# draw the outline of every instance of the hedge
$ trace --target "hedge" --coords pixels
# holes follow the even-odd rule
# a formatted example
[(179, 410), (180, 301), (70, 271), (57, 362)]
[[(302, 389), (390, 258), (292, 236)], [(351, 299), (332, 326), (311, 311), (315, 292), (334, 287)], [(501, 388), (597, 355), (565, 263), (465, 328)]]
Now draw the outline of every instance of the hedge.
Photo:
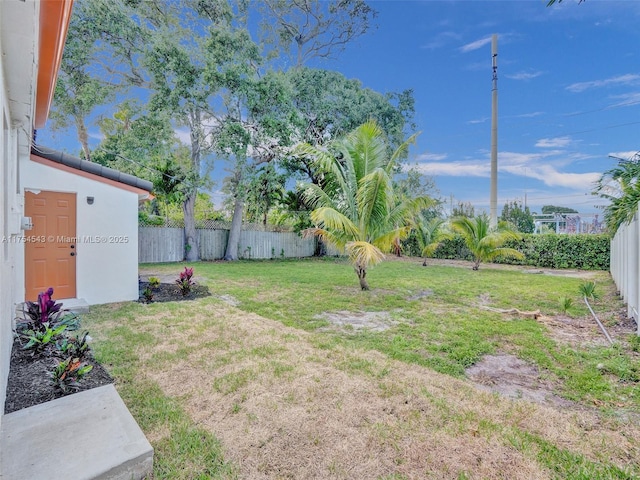
[[(536, 266), (542, 268), (570, 268), (590, 270), (609, 270), (610, 260), (610, 237), (605, 234), (576, 234), (568, 235), (546, 234), (523, 234), (521, 240), (512, 240), (504, 244), (505, 247), (515, 248), (525, 254), (525, 260), (499, 259), (495, 263)], [(450, 259), (472, 260), (472, 256), (461, 237), (457, 234), (453, 239), (444, 241), (434, 253), (433, 258)], [(405, 250), (406, 254), (414, 254), (414, 247), (410, 241)]]

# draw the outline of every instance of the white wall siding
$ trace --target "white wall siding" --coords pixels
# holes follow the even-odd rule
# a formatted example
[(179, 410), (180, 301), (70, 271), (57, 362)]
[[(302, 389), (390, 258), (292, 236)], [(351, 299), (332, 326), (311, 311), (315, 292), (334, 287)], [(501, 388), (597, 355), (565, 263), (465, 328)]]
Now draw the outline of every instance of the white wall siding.
[[(21, 165), (21, 182), (24, 189), (77, 193), (76, 219), (77, 253), (76, 273), (77, 297), (85, 299), (89, 304), (99, 304), (138, 299), (138, 194), (108, 184), (35, 162), (24, 158)], [(24, 298), (24, 273), (21, 279), (22, 293)], [(93, 204), (88, 204), (87, 197), (94, 197)], [(24, 263), (24, 248), (20, 254)]]

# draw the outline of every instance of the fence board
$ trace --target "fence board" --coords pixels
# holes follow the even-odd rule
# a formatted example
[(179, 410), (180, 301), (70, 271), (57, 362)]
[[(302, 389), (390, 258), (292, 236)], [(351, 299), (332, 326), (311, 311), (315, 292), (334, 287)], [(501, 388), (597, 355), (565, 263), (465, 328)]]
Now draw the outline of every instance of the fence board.
[[(313, 256), (315, 251), (315, 238), (304, 239), (294, 232), (273, 232), (250, 230), (242, 230), (240, 237), (238, 252), (240, 258), (262, 259), (285, 258), (297, 258)], [(144, 263), (176, 262), (184, 260), (184, 240), (183, 229), (164, 227), (139, 227), (139, 262)], [(225, 229), (198, 229), (200, 245), (200, 258), (204, 260), (215, 260), (223, 258), (226, 248), (229, 231)]]
[(610, 271), (613, 279), (619, 291), (621, 296), (627, 305), (627, 316), (635, 319), (638, 326), (638, 335), (640, 335), (640, 321), (639, 317), (640, 305), (640, 224), (637, 215), (631, 223), (621, 225), (611, 241), (611, 264)]
[(139, 229), (139, 243), (138, 247), (139, 251), (139, 263), (145, 263), (177, 262), (184, 259), (184, 231), (180, 228), (163, 228), (143, 227)]

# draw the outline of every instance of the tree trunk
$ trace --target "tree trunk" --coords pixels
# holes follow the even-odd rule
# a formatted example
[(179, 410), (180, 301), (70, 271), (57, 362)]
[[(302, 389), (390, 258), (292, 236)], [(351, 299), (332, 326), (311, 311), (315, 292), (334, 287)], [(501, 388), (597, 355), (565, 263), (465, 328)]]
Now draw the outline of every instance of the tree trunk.
[(196, 228), (194, 212), (197, 193), (197, 189), (192, 189), (183, 202), (184, 224), (185, 246), (185, 260), (191, 262), (199, 260), (199, 240)]
[(75, 117), (75, 122), (77, 131), (78, 139), (81, 145), (84, 156), (87, 161), (91, 161), (91, 154), (90, 149), (88, 143), (88, 134), (86, 126), (82, 117)]
[(226, 251), (223, 259), (226, 261), (234, 261), (238, 260), (238, 248), (241, 232), (244, 202), (240, 196), (237, 196), (235, 201), (234, 210)]
[(198, 183), (200, 178), (201, 150), (203, 137), (202, 133), (201, 116), (199, 109), (196, 109), (189, 113), (189, 119), (191, 150), (191, 164), (194, 180), (196, 183), (189, 191), (183, 203), (183, 207), (185, 231), (185, 260), (190, 261), (197, 261), (200, 259), (199, 254), (199, 242), (198, 233), (196, 229), (195, 214), (195, 204), (197, 196)]
[(479, 268), (481, 261), (478, 259), (477, 258), (474, 262), (473, 268), (471, 268), (475, 271), (479, 270)]
[(426, 267), (427, 265), (427, 260), (425, 257), (422, 264), (422, 266)]
[(354, 268), (358, 277), (361, 289), (361, 290), (366, 291), (370, 290), (369, 286), (366, 280), (366, 267), (364, 267), (360, 265), (356, 265)]

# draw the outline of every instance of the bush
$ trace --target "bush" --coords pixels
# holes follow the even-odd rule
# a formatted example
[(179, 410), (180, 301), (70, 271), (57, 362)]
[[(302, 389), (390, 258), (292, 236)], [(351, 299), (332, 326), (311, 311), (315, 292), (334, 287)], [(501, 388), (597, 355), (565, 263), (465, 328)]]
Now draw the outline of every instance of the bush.
[[(605, 234), (592, 235), (588, 234), (565, 235), (549, 234), (523, 234), (521, 240), (509, 240), (502, 246), (515, 249), (525, 254), (525, 260), (505, 259), (500, 259), (495, 262), (500, 263), (520, 265), (528, 265), (543, 268), (572, 268), (590, 270), (608, 270), (610, 263), (610, 237)], [(460, 235), (456, 235), (453, 239), (443, 241), (440, 247), (435, 252), (432, 258), (449, 259), (473, 260)]]

